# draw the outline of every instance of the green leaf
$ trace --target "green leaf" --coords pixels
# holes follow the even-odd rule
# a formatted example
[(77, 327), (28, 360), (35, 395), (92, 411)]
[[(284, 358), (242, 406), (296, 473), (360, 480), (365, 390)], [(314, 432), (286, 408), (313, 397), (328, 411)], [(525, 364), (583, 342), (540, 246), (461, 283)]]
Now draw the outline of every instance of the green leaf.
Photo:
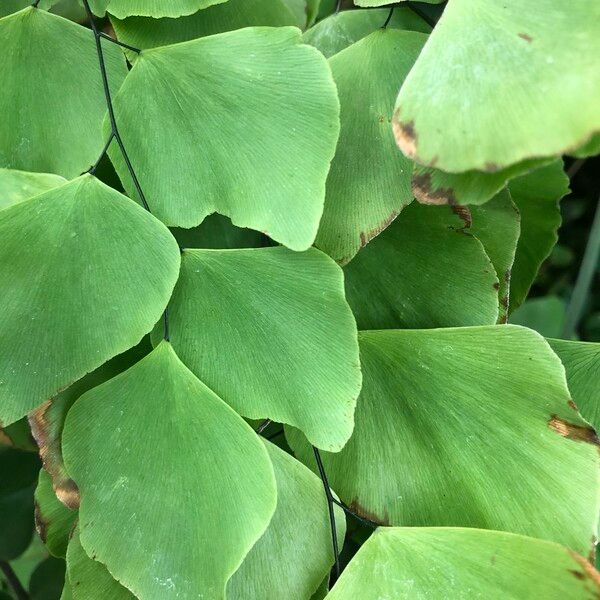
[(34, 196), (66, 183), (65, 179), (57, 175), (41, 173), (33, 173), (22, 171), (0, 168), (0, 210), (11, 206), (17, 204)]
[[(135, 47), (145, 49), (181, 42), (250, 26), (276, 26), (295, 25), (297, 20), (282, 0), (228, 0), (186, 17), (175, 19), (156, 19), (144, 17), (131, 17), (123, 20), (110, 18), (119, 40)], [(138, 57), (132, 52), (132, 60)]]
[(360, 390), (361, 380), (355, 320), (344, 298), (342, 270), (318, 249), (297, 254), (282, 247), (241, 250), (187, 250), (183, 252), (181, 275), (170, 303), (170, 333), (172, 344), (183, 362), (204, 382), (239, 413), (250, 418), (268, 418), (300, 428), (316, 446), (333, 451), (340, 450), (351, 435), (355, 403)]
[(163, 341), (154, 351), (124, 373), (84, 394), (69, 411), (63, 435), (63, 450), (67, 469), (80, 489), (80, 539), (87, 554), (106, 565), (112, 575), (136, 595), (143, 598), (172, 598), (195, 597), (200, 589), (207, 597), (222, 597), (228, 579), (235, 572), (250, 549), (265, 531), (276, 505), (276, 488), (272, 467), (264, 446), (251, 428), (181, 363), (169, 343)]
[(93, 13), (99, 16), (104, 16), (107, 11), (111, 14), (119, 18), (123, 18), (131, 16), (144, 16), (156, 18), (167, 17), (178, 17), (191, 14), (219, 3), (225, 2), (227, 0), (170, 0), (166, 2), (163, 0), (88, 0)]
[(378, 600), (382, 598), (406, 599), (443, 598), (458, 598), (521, 599), (530, 598), (587, 600), (600, 594), (600, 575), (584, 558), (557, 544), (510, 533), (456, 528), (379, 528), (369, 539), (351, 561), (327, 598), (331, 600)]
[(64, 583), (65, 577), (65, 564), (64, 560), (52, 557), (48, 557), (38, 564), (31, 576), (29, 584), (29, 592), (31, 600), (59, 600)]
[(113, 578), (105, 566), (89, 557), (81, 545), (79, 527), (74, 531), (67, 550), (67, 573), (70, 590), (73, 600), (135, 600), (135, 596), (126, 588)]
[[(389, 9), (376, 9), (374, 10), (346, 10), (333, 14), (317, 23), (303, 34), (304, 42), (317, 48), (328, 58), (381, 28), (389, 13)], [(395, 28), (429, 33), (432, 29), (419, 16), (407, 7), (396, 7), (388, 25), (388, 29)], [(394, 95), (398, 92), (396, 88)]]
[[(386, 6), (390, 4), (387, 0), (355, 0), (354, 3), (356, 6), (369, 8), (374, 7)], [(443, 2), (446, 0), (420, 0), (420, 2), (431, 4), (438, 4)]]
[[(331, 486), (339, 493), (340, 498), (361, 514), (384, 524), (414, 526), (460, 526), (504, 530), (555, 541), (587, 555), (594, 544), (599, 510), (598, 447), (595, 433), (572, 407), (560, 361), (540, 335), (518, 326), (500, 326), (412, 331), (370, 331), (359, 333), (364, 383), (356, 412), (356, 426), (351, 440), (339, 454), (322, 454)], [(315, 468), (311, 449), (296, 431), (289, 431), (288, 441), (301, 460)]]
[(564, 300), (556, 296), (549, 296), (539, 297), (526, 300), (521, 306), (510, 315), (510, 323), (521, 325), (531, 328), (546, 337), (559, 337), (562, 333), (564, 327), (566, 316), (566, 304)]
[(548, 257), (558, 238), (557, 231), (561, 223), (559, 200), (569, 192), (569, 180), (563, 170), (562, 160), (557, 160), (550, 164), (521, 177), (512, 180), (509, 184), (510, 193), (521, 215), (521, 233), (518, 243), (511, 278), (510, 292), (511, 302), (511, 310), (517, 308), (525, 299), (543, 261)]
[(329, 61), (338, 89), (341, 107), (341, 126), (340, 137), (327, 182), (325, 207), (315, 244), (341, 264), (348, 262), (364, 246), (384, 229), (413, 198), (410, 186), (412, 163), (396, 151), (390, 124), (396, 91), (410, 70), (427, 37), (421, 33), (388, 29), (377, 31), (332, 57)]
[(9, 352), (3, 352), (0, 358), (0, 419), (5, 423), (13, 422), (110, 358), (137, 344), (159, 319), (174, 286), (179, 266), (179, 251), (175, 240), (162, 224), (136, 204), (92, 177), (87, 175), (0, 212), (0, 288), (3, 292), (4, 308), (0, 317), (0, 336)]
[(53, 488), (52, 479), (45, 469), (40, 469), (38, 483), (35, 493), (35, 523), (38, 534), (52, 555), (58, 557), (64, 557), (65, 555), (70, 534), (77, 515), (75, 511), (68, 508), (58, 499)]
[[(252, 598), (272, 599), (295, 598), (310, 598), (328, 574), (334, 561), (327, 501), (321, 480), (308, 469), (288, 454), (269, 442), (264, 442), (273, 464), (277, 485), (277, 508), (266, 532), (249, 553), (239, 569), (232, 577), (227, 586), (227, 598), (244, 600)], [(342, 509), (336, 507), (335, 514), (338, 538), (341, 547), (345, 534), (345, 516)]]
[(35, 454), (15, 449), (0, 447), (0, 561), (10, 561), (21, 555), (27, 548), (32, 538), (34, 526), (34, 500), (33, 496), (37, 474), (39, 470), (39, 459)]
[(365, 248), (344, 268), (347, 299), (355, 315), (359, 329), (424, 328), (450, 326), (493, 324), (498, 320), (498, 281), (494, 268), (481, 243), (464, 228), (470, 224), (468, 212), (460, 211), (454, 214), (452, 208), (425, 206), (414, 203), (405, 209), (391, 225)]
[[(15, 169), (59, 174), (67, 178), (75, 177), (90, 167), (97, 159), (104, 144), (101, 131), (101, 124), (106, 108), (93, 36), (88, 29), (41, 10), (30, 7), (0, 20), (0, 45), (3, 57), (0, 63), (0, 110), (5, 124), (0, 133), (0, 166)], [(121, 50), (113, 45), (105, 45), (104, 50), (106, 66), (112, 91), (116, 92), (128, 72)]]
[(574, 156), (580, 158), (584, 158), (596, 155), (600, 153), (600, 134), (595, 134), (597, 135), (592, 136), (588, 142), (571, 153)]
[(436, 167), (448, 172), (461, 172), (475, 169), (492, 172), (528, 159), (555, 156), (575, 150), (600, 130), (600, 73), (595, 59), (600, 53), (600, 4), (591, 0), (577, 0), (562, 4), (547, 0), (525, 5), (514, 0), (502, 3), (495, 0), (451, 0), (399, 94), (394, 121), (396, 139), (403, 152), (421, 164)]
[(565, 368), (568, 386), (574, 401), (582, 415), (598, 432), (600, 428), (600, 344), (596, 343), (554, 339), (548, 339), (548, 343), (560, 358)]
[(534, 159), (520, 162), (507, 168), (494, 172), (469, 171), (462, 173), (449, 173), (420, 165), (415, 163), (412, 178), (412, 190), (417, 200), (422, 203), (437, 205), (443, 204), (458, 205), (480, 205), (485, 203), (502, 190), (510, 179), (525, 174), (534, 169), (547, 164), (552, 161), (548, 159)]
[[(230, 216), (235, 225), (264, 231), (268, 236), (295, 250), (306, 250), (314, 240), (323, 207), (326, 176), (337, 140), (339, 106), (335, 89), (326, 61), (316, 49), (302, 44), (299, 30), (284, 28), (249, 28), (142, 52), (115, 100), (115, 109), (123, 138), (153, 212), (168, 225), (193, 227), (214, 211)], [(132, 187), (122, 159), (116, 151), (110, 155), (127, 190)], [(148, 121), (154, 123), (152, 135), (148, 137)]]
[(498, 277), (499, 317), (500, 322), (506, 322), (509, 305), (509, 290), (512, 268), (520, 233), (520, 215), (508, 191), (504, 190), (488, 202), (480, 206), (469, 207), (472, 223), (468, 231), (476, 236), (483, 245), (494, 267)]
[(62, 432), (67, 413), (76, 400), (85, 392), (100, 384), (105, 382), (132, 366), (151, 351), (151, 346), (146, 336), (139, 345), (113, 358), (82, 378), (29, 414), (29, 422), (31, 426), (31, 431), (37, 443), (44, 468), (51, 477), (54, 490), (57, 497), (65, 506), (71, 509), (79, 508), (79, 492), (76, 485), (67, 472), (64, 465), (62, 449)]

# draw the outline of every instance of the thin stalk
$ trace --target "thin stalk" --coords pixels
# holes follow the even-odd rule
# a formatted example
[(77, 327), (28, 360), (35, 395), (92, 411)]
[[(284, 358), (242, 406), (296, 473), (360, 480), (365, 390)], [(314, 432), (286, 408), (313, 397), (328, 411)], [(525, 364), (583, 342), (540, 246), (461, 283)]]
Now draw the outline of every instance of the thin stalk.
[(9, 563), (5, 561), (0, 561), (0, 569), (3, 573), (8, 583), (12, 589), (15, 595), (18, 600), (29, 600), (30, 596), (21, 583), (19, 579)]
[(347, 505), (333, 497), (333, 503), (343, 509), (346, 513), (355, 518), (372, 529), (376, 529), (379, 525), (379, 524), (358, 514), (348, 507)]
[(91, 168), (87, 171), (92, 175), (94, 175), (101, 161), (107, 152), (111, 143), (114, 138), (114, 135), (111, 131), (111, 133), (97, 160)]
[(571, 340), (578, 328), (597, 267), (600, 254), (600, 199), (599, 199), (584, 254), (570, 301), (567, 308), (563, 337)]
[(117, 45), (135, 52), (139, 54), (141, 51), (140, 49), (127, 44), (120, 41), (103, 32), (99, 32), (100, 37), (108, 41)]
[(392, 6), (390, 9), (386, 19), (382, 26), (382, 29), (386, 29), (393, 15), (394, 9), (396, 7)]
[(334, 510), (335, 499), (332, 494), (322, 460), (318, 449), (313, 446), (313, 449), (319, 472), (324, 488), (327, 499), (333, 551), (335, 563), (334, 567), (334, 571), (330, 577), (329, 584), (331, 588), (335, 582), (339, 577), (341, 571), (339, 557), (339, 551), (336, 524)]

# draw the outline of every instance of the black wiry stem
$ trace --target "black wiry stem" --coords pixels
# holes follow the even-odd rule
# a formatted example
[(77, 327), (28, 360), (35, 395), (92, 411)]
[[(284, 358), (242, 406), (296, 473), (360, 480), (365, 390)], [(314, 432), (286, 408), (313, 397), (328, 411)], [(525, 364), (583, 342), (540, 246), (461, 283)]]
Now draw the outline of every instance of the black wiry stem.
[[(83, 0), (84, 5), (90, 24), (94, 36), (104, 92), (111, 128), (111, 137), (116, 140), (137, 193), (144, 208), (151, 214), (151, 211), (125, 147), (118, 129), (115, 116), (104, 57), (101, 40), (104, 36), (98, 29), (93, 16), (88, 0)], [(164, 312), (163, 316), (164, 326), (164, 339), (169, 341), (170, 336), (169, 331), (168, 308)]]
[(108, 139), (99, 156), (97, 160), (87, 172), (92, 175), (94, 175), (101, 161), (107, 152), (109, 147), (111, 143), (114, 138), (114, 134), (115, 133), (111, 132)]
[(34, 8), (38, 8), (38, 7), (40, 0), (36, 0), (30, 5)]
[(336, 524), (334, 510), (335, 499), (332, 494), (322, 460), (318, 449), (313, 446), (313, 449), (319, 472), (324, 488), (328, 504), (329, 518), (331, 530), (332, 543), (335, 562), (334, 571), (330, 578), (330, 588), (331, 588), (340, 575), (341, 569), (340, 570), (339, 551)]
[(18, 600), (29, 600), (30, 596), (24, 588), (11, 566), (8, 562), (4, 561), (0, 561), (0, 569), (3, 573), (8, 583), (12, 589), (15, 595)]
[(122, 47), (130, 50), (135, 52), (139, 54), (141, 51), (140, 49), (127, 44), (120, 41), (103, 32), (99, 32), (99, 36), (104, 39)]
[(351, 509), (345, 504), (334, 497), (332, 502), (341, 508), (345, 511), (345, 512), (371, 528), (375, 529), (380, 526), (379, 524), (358, 514)]
[(394, 10), (395, 7), (393, 5), (390, 9), (386, 19), (383, 25), (382, 24), (382, 29), (386, 29), (392, 17)]

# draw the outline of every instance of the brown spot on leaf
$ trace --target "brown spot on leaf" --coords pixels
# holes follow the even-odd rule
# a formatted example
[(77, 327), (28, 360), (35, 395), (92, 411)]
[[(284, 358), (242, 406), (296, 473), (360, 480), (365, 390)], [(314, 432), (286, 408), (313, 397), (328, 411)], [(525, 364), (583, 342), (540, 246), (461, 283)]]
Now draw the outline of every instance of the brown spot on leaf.
[(485, 171), (490, 172), (495, 172), (500, 170), (500, 166), (497, 164), (493, 162), (486, 162), (485, 165)]
[(568, 402), (569, 407), (576, 411), (578, 411), (578, 408), (575, 403), (571, 398)]
[(418, 201), (423, 204), (434, 205), (444, 205), (448, 204), (453, 206), (458, 205), (452, 188), (439, 188), (435, 190), (432, 189), (432, 182), (430, 173), (413, 174), (411, 185), (413, 193)]
[(377, 514), (366, 509), (356, 500), (354, 500), (348, 506), (350, 510), (358, 515), (371, 521), (383, 525), (388, 525), (389, 518), (386, 513), (383, 518), (378, 515)]
[(34, 515), (35, 527), (38, 534), (41, 540), (45, 543), (47, 539), (47, 535), (48, 523), (43, 517), (41, 513), (40, 506), (36, 500), (34, 510)]
[(493, 288), (497, 291), (499, 290), (500, 286), (499, 282), (495, 282), (493, 285)]
[(13, 445), (13, 443), (9, 436), (6, 434), (4, 430), (0, 428), (0, 445), (4, 445), (11, 446)]
[(379, 234), (389, 226), (392, 222), (398, 215), (400, 211), (393, 211), (384, 221), (375, 227), (371, 229), (366, 232), (360, 232), (359, 236), (360, 240), (361, 248), (365, 246), (368, 242)]
[(393, 132), (398, 146), (407, 157), (412, 158), (416, 155), (417, 149), (417, 134), (414, 125), (414, 121), (402, 122), (399, 119), (399, 108), (395, 114), (392, 123)]
[(452, 212), (460, 218), (464, 223), (464, 228), (470, 228), (472, 225), (472, 216), (470, 210), (467, 206), (455, 204), (451, 204), (452, 208)]
[(596, 445), (600, 445), (600, 442), (594, 429), (588, 426), (576, 425), (568, 422), (553, 414), (548, 423), (549, 427), (561, 436), (574, 441), (581, 441)]
[[(570, 572), (576, 577), (581, 580), (588, 579), (598, 588), (600, 588), (600, 574), (589, 562), (579, 555), (569, 549), (569, 553), (574, 560), (579, 564), (582, 569), (581, 571), (570, 570)], [(600, 590), (596, 590), (596, 594), (600, 597)]]
[(80, 496), (78, 487), (72, 479), (68, 478), (63, 480), (60, 484), (55, 486), (54, 490), (59, 500), (68, 508), (74, 510), (78, 510), (80, 503)]
[(525, 33), (518, 33), (518, 36), (529, 43), (533, 42), (533, 38), (527, 34)]

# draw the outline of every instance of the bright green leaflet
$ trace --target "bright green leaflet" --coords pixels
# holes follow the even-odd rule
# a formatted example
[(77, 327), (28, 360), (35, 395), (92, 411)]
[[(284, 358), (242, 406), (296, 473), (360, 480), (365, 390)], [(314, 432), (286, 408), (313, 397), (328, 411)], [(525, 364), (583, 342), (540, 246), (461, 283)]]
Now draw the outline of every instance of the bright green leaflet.
[(113, 358), (82, 378), (29, 414), (29, 421), (31, 432), (37, 443), (44, 467), (51, 477), (55, 493), (59, 500), (66, 506), (72, 509), (79, 508), (79, 495), (77, 487), (65, 469), (61, 445), (63, 428), (67, 413), (73, 404), (83, 393), (108, 380), (130, 367), (150, 352), (151, 347), (147, 336), (137, 346)]
[(351, 435), (354, 422), (354, 409), (361, 384), (356, 323), (344, 296), (343, 275), (340, 267), (316, 248), (300, 254), (281, 247), (238, 250), (187, 250), (183, 252), (181, 275), (170, 303), (170, 335), (173, 346), (184, 363), (204, 382), (239, 413), (250, 418), (268, 418), (296, 426), (304, 432), (314, 445), (332, 451), (340, 450)]
[(559, 337), (562, 333), (564, 327), (566, 316), (566, 303), (563, 299), (552, 295), (547, 296), (538, 297), (525, 300), (523, 304), (510, 315), (510, 322), (516, 324), (528, 327), (536, 331), (546, 337)]
[(574, 401), (584, 418), (588, 420), (596, 430), (600, 432), (600, 343), (594, 343), (555, 339), (548, 339), (549, 344), (558, 355), (565, 368), (568, 385)]
[(509, 180), (551, 162), (551, 159), (534, 159), (521, 162), (504, 169), (492, 173), (477, 171), (469, 171), (462, 173), (449, 173), (420, 165), (415, 163), (412, 179), (412, 190), (417, 200), (425, 204), (476, 205), (484, 204), (503, 189)]
[(0, 447), (0, 561), (9, 561), (15, 559), (25, 551), (31, 540), (34, 527), (33, 517), (34, 513), (34, 501), (33, 496), (37, 474), (39, 470), (39, 460), (35, 454), (14, 449)]
[[(598, 454), (595, 434), (569, 403), (570, 398), (560, 361), (542, 337), (528, 329), (510, 325), (451, 329), (360, 332), (359, 336), (364, 382), (356, 413), (356, 428), (350, 441), (340, 453), (322, 455), (331, 485), (344, 501), (369, 518), (391, 525), (422, 526), (463, 526), (510, 531), (559, 542), (587, 556), (596, 532), (599, 508), (598, 485)], [(295, 430), (288, 435), (288, 441), (302, 461), (314, 466), (310, 448)]]
[[(280, 600), (286, 598), (308, 599), (328, 575), (334, 560), (333, 555), (327, 503), (320, 478), (288, 454), (274, 445), (264, 441), (273, 465), (277, 484), (277, 508), (266, 532), (249, 553), (227, 585), (227, 600), (246, 600), (254, 598), (264, 600)], [(345, 516), (343, 510), (336, 507), (336, 522), (338, 537), (341, 547), (345, 533)]]
[(205, 9), (215, 4), (224, 2), (227, 0), (107, 0), (89, 0), (92, 11), (97, 15), (104, 16), (107, 11), (111, 14), (119, 18), (125, 18), (131, 16), (144, 16), (156, 18), (167, 17), (178, 17), (192, 14), (202, 9)]
[[(142, 52), (115, 100), (115, 108), (122, 136), (153, 212), (168, 225), (190, 227), (197, 225), (208, 215), (215, 211), (230, 217), (235, 225), (264, 231), (268, 236), (295, 250), (306, 250), (314, 240), (323, 208), (326, 177), (337, 139), (339, 106), (334, 83), (324, 57), (314, 48), (301, 44), (300, 32), (293, 27), (264, 28), (254, 27)], [(111, 151), (111, 157), (126, 188), (132, 188), (120, 153)], [(149, 121), (155, 123), (151, 133), (147, 130)]]
[(65, 179), (57, 175), (41, 173), (33, 173), (22, 171), (0, 168), (0, 210), (21, 202), (31, 197), (66, 183)]
[[(2, 4), (0, 7), (0, 16), (5, 16), (12, 13), (19, 11), (31, 5), (31, 2), (28, 0), (3, 0)], [(50, 8), (58, 0), (40, 0), (38, 7), (41, 9), (46, 10)]]
[(249, 229), (235, 227), (227, 217), (215, 213), (206, 218), (199, 226), (190, 229), (176, 228), (171, 229), (181, 248), (215, 248), (213, 249), (260, 247), (264, 245), (264, 236), (260, 232)]
[[(357, 6), (370, 8), (368, 7), (378, 7), (391, 4), (386, 0), (355, 0), (354, 3)], [(443, 2), (446, 0), (419, 0), (425, 3), (432, 4), (438, 4)]]
[(307, 4), (305, 0), (282, 0), (287, 7), (294, 16), (294, 24), (301, 29), (305, 29), (307, 25)]
[[(283, 26), (296, 24), (294, 16), (282, 0), (230, 0), (215, 5), (192, 15), (177, 19), (155, 19), (144, 17), (133, 17), (122, 20), (110, 18), (119, 40), (135, 47), (145, 49), (187, 41), (197, 38), (251, 26)], [(132, 60), (137, 57), (136, 53), (131, 53)]]
[(88, 174), (0, 212), (0, 288), (3, 292), (4, 308), (0, 315), (0, 336), (9, 352), (3, 352), (0, 360), (0, 420), (6, 424), (13, 422), (110, 358), (137, 344), (159, 319), (176, 281), (180, 262), (178, 245), (165, 226), (133, 202)]
[(390, 29), (377, 31), (333, 56), (329, 61), (338, 89), (341, 107), (341, 126), (340, 137), (327, 182), (325, 207), (315, 244), (341, 264), (347, 263), (359, 250), (384, 229), (413, 198), (410, 186), (412, 163), (396, 151), (390, 123), (395, 95), (399, 86), (408, 73), (426, 40), (426, 34)]
[(571, 153), (574, 157), (583, 158), (596, 155), (600, 153), (600, 134), (596, 134), (585, 144), (579, 148), (575, 151)]
[[(333, 14), (314, 25), (303, 34), (304, 42), (317, 48), (328, 58), (381, 28), (389, 13), (389, 9), (379, 10), (346, 10)], [(395, 28), (429, 33), (432, 29), (419, 16), (407, 7), (396, 7), (388, 25), (388, 29)]]
[(53, 557), (48, 557), (39, 563), (31, 575), (29, 583), (29, 588), (30, 600), (59, 600), (64, 583), (65, 577), (65, 561), (61, 559)]
[(509, 192), (505, 190), (483, 205), (469, 207), (472, 223), (469, 230), (483, 245), (494, 267), (498, 277), (499, 315), (499, 322), (506, 322), (509, 304), (509, 288), (511, 277), (511, 271), (513, 264), (520, 232), (520, 218), (519, 213), (510, 196)]
[(63, 451), (67, 469), (79, 487), (81, 498), (79, 527), (81, 542), (87, 554), (105, 564), (113, 576), (140, 598), (194, 598), (200, 589), (209, 598), (223, 596), (227, 581), (265, 530), (275, 510), (276, 484), (268, 454), (259, 438), (243, 420), (183, 365), (168, 342), (163, 341), (151, 353), (130, 369), (81, 396), (68, 413), (63, 434)]
[(52, 486), (52, 479), (45, 469), (40, 469), (38, 483), (35, 493), (35, 523), (38, 534), (52, 555), (58, 557), (64, 557), (66, 552), (68, 542), (77, 514), (74, 510), (69, 510), (57, 497)]
[[(67, 564), (67, 575), (73, 600), (135, 600), (135, 596), (126, 588), (113, 578), (105, 566), (89, 557), (81, 545), (79, 527), (74, 531), (68, 546), (66, 558)], [(146, 567), (151, 570), (151, 564)]]
[(590, 600), (600, 595), (600, 574), (582, 557), (557, 544), (510, 533), (461, 528), (379, 528), (353, 558), (328, 596), (328, 600), (379, 600), (385, 598), (400, 600), (421, 600), (443, 598), (485, 598), (491, 600), (522, 600), (528, 598)]
[[(101, 123), (106, 110), (101, 80), (97, 75), (98, 63), (93, 36), (88, 29), (42, 10), (30, 7), (0, 20), (0, 46), (3, 50), (0, 65), (0, 109), (5, 125), (0, 132), (0, 166), (14, 169), (59, 174), (67, 178), (75, 177), (90, 167), (97, 159), (104, 144), (101, 131)], [(125, 61), (120, 49), (111, 44), (103, 50), (113, 93), (118, 89), (127, 72)]]
[(563, 170), (562, 160), (557, 160), (549, 165), (512, 180), (508, 185), (512, 198), (519, 210), (521, 217), (521, 235), (518, 242), (511, 278), (510, 294), (511, 300), (511, 310), (517, 308), (525, 299), (543, 261), (548, 257), (558, 238), (557, 231), (561, 223), (559, 200), (569, 192), (569, 180)]
[(414, 202), (380, 235), (365, 248), (344, 268), (347, 299), (355, 315), (359, 329), (424, 328), (469, 325), (494, 324), (498, 318), (498, 280), (494, 268), (481, 243), (463, 229), (467, 224), (449, 207), (424, 206)]
[(495, 171), (527, 159), (555, 156), (575, 150), (600, 130), (600, 72), (597, 62), (600, 51), (600, 4), (594, 0), (573, 0), (567, 3), (546, 0), (525, 4), (516, 0), (450, 0), (421, 55), (399, 93), (394, 123), (397, 141), (403, 152), (420, 163), (450, 172), (473, 170)]

